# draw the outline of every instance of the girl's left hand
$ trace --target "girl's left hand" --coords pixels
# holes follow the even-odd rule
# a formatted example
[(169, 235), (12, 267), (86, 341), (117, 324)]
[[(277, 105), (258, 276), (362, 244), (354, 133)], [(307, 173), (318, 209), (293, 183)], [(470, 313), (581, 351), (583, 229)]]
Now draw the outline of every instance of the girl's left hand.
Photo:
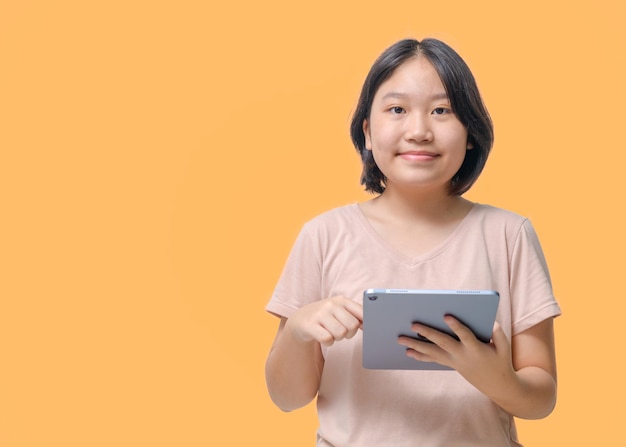
[(458, 340), (451, 336), (432, 328), (418, 324), (412, 324), (412, 330), (418, 333), (432, 342), (422, 341), (401, 335), (398, 340), (398, 344), (408, 347), (406, 355), (419, 361), (434, 362), (455, 369), (469, 382), (481, 391), (513, 379), (515, 373), (512, 363), (511, 345), (499, 324), (495, 323), (491, 342), (487, 343), (478, 340), (471, 330), (451, 316), (445, 316), (444, 321), (457, 336)]

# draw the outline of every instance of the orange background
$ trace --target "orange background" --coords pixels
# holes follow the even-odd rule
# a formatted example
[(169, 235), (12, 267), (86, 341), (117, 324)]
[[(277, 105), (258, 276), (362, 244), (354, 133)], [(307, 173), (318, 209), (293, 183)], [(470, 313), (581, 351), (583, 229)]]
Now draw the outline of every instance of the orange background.
[(547, 420), (519, 422), (520, 438), (529, 446), (576, 445), (614, 445), (621, 436), (625, 390), (621, 368), (622, 340), (624, 240), (623, 193), (626, 16), (622, 0), (497, 2), (335, 1), (298, 2), (274, 0), (259, 2), (26, 0), (0, 2), (0, 305), (0, 445), (7, 447), (44, 446), (114, 446), (313, 445), (316, 422), (313, 406), (285, 415), (272, 405), (265, 390), (263, 365), (278, 322), (263, 310), (302, 222), (329, 208), (367, 198), (358, 184), (360, 164), (348, 138), (348, 124), (361, 84), (374, 58), (388, 45), (402, 37), (439, 37), (457, 49), (473, 69), (496, 126), (496, 146), (482, 178), (466, 197), (530, 216), (542, 240), (564, 316), (556, 321), (561, 394), (556, 410)]

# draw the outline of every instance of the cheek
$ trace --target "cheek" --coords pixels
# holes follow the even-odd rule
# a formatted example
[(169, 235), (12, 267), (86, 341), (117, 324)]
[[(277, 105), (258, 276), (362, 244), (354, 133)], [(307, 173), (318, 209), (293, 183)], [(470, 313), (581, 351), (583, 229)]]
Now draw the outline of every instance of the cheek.
[(459, 125), (446, 135), (446, 143), (449, 147), (463, 152), (464, 153), (467, 149), (467, 143), (468, 135), (466, 129), (459, 123), (457, 124)]
[(385, 150), (388, 145), (393, 144), (400, 130), (397, 123), (391, 122), (387, 119), (379, 114), (373, 112), (369, 119), (369, 121), (364, 127), (364, 132), (366, 139), (367, 148), (370, 150)]
[(392, 129), (381, 127), (376, 127), (378, 128), (373, 128), (369, 135), (369, 145), (368, 149), (376, 151), (380, 151), (385, 152), (391, 147), (395, 146), (394, 133)]

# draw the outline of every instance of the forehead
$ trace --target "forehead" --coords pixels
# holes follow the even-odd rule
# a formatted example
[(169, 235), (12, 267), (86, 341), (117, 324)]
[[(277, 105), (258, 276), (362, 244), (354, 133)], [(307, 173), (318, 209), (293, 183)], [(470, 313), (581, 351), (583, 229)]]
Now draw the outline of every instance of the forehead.
[(437, 71), (429, 60), (422, 56), (415, 56), (401, 63), (385, 81), (381, 83), (375, 95), (374, 101), (385, 98), (405, 96), (428, 97), (447, 97), (446, 91)]

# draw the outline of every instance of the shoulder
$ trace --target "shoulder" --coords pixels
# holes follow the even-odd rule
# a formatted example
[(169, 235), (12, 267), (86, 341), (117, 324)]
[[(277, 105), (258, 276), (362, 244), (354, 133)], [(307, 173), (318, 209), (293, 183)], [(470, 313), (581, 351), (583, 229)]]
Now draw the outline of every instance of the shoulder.
[(305, 223), (302, 228), (300, 239), (305, 240), (321, 253), (327, 253), (344, 248), (352, 243), (356, 243), (364, 232), (363, 216), (357, 204), (350, 204), (332, 209), (316, 216)]
[(474, 220), (477, 220), (488, 224), (501, 226), (504, 225), (512, 227), (520, 227), (530, 220), (526, 217), (512, 211), (485, 204), (475, 203), (471, 213)]
[(487, 234), (495, 235), (504, 233), (509, 240), (514, 240), (518, 238), (520, 234), (525, 233), (534, 234), (534, 230), (529, 218), (512, 211), (489, 205), (476, 203), (473, 208), (469, 216), (471, 221), (476, 225), (480, 226)]
[(350, 204), (332, 209), (316, 216), (311, 219), (304, 224), (304, 229), (307, 231), (311, 231), (315, 232), (323, 230), (339, 230), (347, 226), (348, 227), (353, 226), (359, 219), (359, 209), (357, 204)]
[(512, 211), (490, 205), (478, 203), (474, 203), (473, 212), (484, 219), (503, 222), (520, 223), (528, 219), (526, 217)]

